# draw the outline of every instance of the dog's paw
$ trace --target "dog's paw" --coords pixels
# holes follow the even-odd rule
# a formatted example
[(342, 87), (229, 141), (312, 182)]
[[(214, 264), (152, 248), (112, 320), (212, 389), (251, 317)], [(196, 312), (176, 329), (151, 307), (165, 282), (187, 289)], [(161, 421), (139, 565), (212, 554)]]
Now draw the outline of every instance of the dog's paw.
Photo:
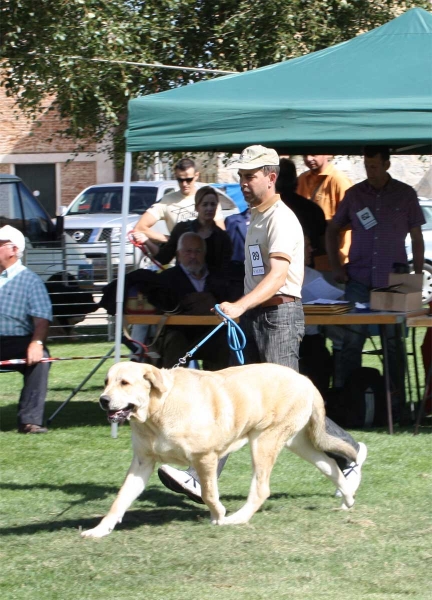
[(341, 510), (349, 510), (354, 505), (355, 501), (353, 497), (347, 501), (346, 498), (342, 503), (340, 507)]
[(101, 538), (111, 533), (112, 529), (100, 525), (90, 530), (89, 530), (81, 532), (81, 537), (86, 538)]
[(241, 525), (246, 524), (249, 520), (251, 518), (244, 514), (239, 511), (237, 511), (237, 512), (229, 516), (224, 518), (220, 524), (223, 525)]
[(221, 505), (221, 509), (218, 514), (212, 513), (211, 514), (210, 521), (212, 525), (222, 525), (224, 524), (226, 511), (225, 507)]

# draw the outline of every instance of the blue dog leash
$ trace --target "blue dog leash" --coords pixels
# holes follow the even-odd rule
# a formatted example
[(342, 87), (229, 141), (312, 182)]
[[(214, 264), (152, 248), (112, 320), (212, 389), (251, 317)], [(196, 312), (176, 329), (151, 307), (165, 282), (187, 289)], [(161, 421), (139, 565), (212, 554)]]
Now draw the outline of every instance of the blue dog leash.
[(242, 350), (246, 347), (246, 339), (242, 330), (236, 322), (220, 310), (219, 304), (215, 304), (215, 310), (224, 320), (217, 326), (200, 342), (182, 358), (180, 358), (178, 363), (173, 368), (186, 364), (187, 360), (191, 358), (196, 351), (212, 336), (223, 326), (227, 324), (227, 341), (230, 349), (236, 354), (239, 364), (244, 364), (244, 358)]
[(240, 326), (232, 319), (220, 310), (219, 304), (215, 304), (215, 311), (225, 320), (222, 324), (226, 323), (227, 327), (227, 340), (229, 348), (236, 354), (239, 364), (244, 364), (244, 358), (242, 350), (246, 347), (246, 338)]

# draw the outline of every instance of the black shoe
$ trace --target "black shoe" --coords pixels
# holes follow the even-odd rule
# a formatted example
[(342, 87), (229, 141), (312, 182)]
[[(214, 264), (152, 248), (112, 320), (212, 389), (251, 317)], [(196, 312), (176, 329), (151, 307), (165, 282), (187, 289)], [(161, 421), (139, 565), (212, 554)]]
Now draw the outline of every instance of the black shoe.
[(34, 424), (21, 424), (18, 428), (18, 433), (27, 434), (44, 434), (48, 433), (48, 429), (44, 427)]
[(163, 485), (175, 493), (183, 494), (190, 498), (193, 501), (199, 504), (205, 504), (201, 497), (201, 487), (198, 481), (191, 475), (187, 471), (183, 471), (167, 465), (162, 465), (158, 470), (158, 476)]

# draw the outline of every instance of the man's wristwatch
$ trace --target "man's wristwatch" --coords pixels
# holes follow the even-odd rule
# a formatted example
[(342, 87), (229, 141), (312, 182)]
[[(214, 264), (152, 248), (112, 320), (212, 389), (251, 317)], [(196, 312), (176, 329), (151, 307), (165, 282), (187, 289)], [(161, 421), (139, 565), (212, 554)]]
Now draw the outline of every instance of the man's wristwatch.
[(39, 340), (32, 340), (31, 344), (32, 343), (37, 343), (38, 345), (42, 345), (42, 346), (44, 345), (43, 341)]

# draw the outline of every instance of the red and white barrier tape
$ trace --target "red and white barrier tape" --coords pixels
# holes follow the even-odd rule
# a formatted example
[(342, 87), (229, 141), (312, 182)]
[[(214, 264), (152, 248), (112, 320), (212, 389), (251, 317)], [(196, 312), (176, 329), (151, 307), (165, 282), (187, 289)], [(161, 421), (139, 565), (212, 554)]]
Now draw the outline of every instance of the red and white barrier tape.
[[(111, 356), (82, 356), (80, 357), (63, 357), (65, 358), (57, 357), (51, 357), (43, 358), (37, 362), (45, 363), (61, 361), (80, 360), (87, 360), (107, 358), (115, 358)], [(24, 365), (27, 364), (27, 359), (22, 358), (20, 359), (13, 359), (0, 361), (0, 366)], [(123, 355), (119, 358), (129, 358), (129, 355)]]

